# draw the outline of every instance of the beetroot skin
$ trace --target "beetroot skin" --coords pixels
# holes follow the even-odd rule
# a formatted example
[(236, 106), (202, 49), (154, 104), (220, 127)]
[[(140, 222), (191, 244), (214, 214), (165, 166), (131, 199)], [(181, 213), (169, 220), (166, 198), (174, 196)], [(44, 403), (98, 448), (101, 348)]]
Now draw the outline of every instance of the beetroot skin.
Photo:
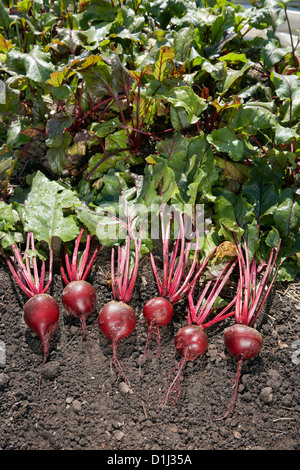
[(95, 307), (96, 303), (96, 295), (94, 287), (89, 283), (83, 280), (78, 280), (70, 283), (64, 288), (62, 296), (62, 301), (64, 306), (66, 310), (79, 318), (82, 316), (87, 316), (92, 313)]
[(249, 359), (253, 357), (258, 354), (261, 349), (263, 342), (261, 334), (253, 328), (246, 325), (240, 324), (235, 324), (225, 329), (224, 336), (225, 344), (228, 350), (235, 358), (244, 360)]
[(113, 300), (104, 305), (98, 316), (98, 325), (102, 333), (111, 341), (116, 343), (120, 340), (130, 335), (133, 331), (135, 327), (136, 323), (136, 317), (133, 309), (127, 304), (121, 301), (115, 301)]
[(25, 304), (23, 309), (24, 313), (24, 320), (28, 327), (35, 331), (43, 342), (47, 336), (49, 337), (50, 331), (53, 332), (57, 324), (59, 317), (59, 309), (58, 305), (56, 301), (53, 297), (48, 294), (37, 294), (29, 299)]
[(207, 337), (204, 331), (200, 326), (194, 325), (187, 325), (179, 330), (175, 337), (175, 348), (179, 355), (185, 357), (186, 361), (191, 361), (195, 359), (200, 355), (204, 353), (207, 347), (208, 342)]

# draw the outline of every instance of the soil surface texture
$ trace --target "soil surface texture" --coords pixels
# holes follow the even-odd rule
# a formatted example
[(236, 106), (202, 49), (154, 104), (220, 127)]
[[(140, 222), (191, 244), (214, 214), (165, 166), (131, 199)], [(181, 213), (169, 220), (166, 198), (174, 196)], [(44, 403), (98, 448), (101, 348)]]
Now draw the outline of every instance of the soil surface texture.
[(161, 330), (161, 350), (158, 358), (156, 338), (152, 339), (148, 356), (143, 356), (148, 333), (142, 314), (143, 305), (149, 297), (158, 294), (148, 259), (142, 261), (136, 286), (131, 303), (137, 315), (137, 322), (135, 332), (118, 344), (118, 355), (130, 384), (111, 366), (112, 351), (110, 342), (101, 334), (97, 324), (97, 316), (103, 305), (113, 297), (109, 285), (109, 256), (101, 250), (89, 279), (97, 291), (97, 307), (87, 320), (89, 340), (83, 336), (79, 320), (66, 312), (61, 304), (61, 296), (64, 285), (57, 265), (50, 293), (58, 301), (60, 308), (59, 326), (52, 337), (49, 357), (42, 371), (41, 389), (38, 395), (38, 382), (42, 357), (39, 338), (24, 324), (22, 307), (26, 299), (12, 279), (5, 261), (0, 262), (0, 450), (147, 450), (151, 451), (234, 450), (299, 450), (299, 424), (300, 311), (300, 284), (276, 285), (256, 328), (263, 334), (263, 346), (258, 356), (244, 363), (236, 402), (227, 419), (218, 420), (226, 411), (231, 401), (236, 370), (236, 362), (224, 348), (223, 329), (234, 321), (228, 320), (206, 330), (208, 338), (208, 347), (202, 358), (186, 364), (179, 385), (179, 394), (175, 405), (173, 395), (161, 411), (160, 405), (164, 399), (170, 372), (179, 359), (174, 350), (174, 335), (186, 322), (186, 300), (176, 304), (172, 323)]

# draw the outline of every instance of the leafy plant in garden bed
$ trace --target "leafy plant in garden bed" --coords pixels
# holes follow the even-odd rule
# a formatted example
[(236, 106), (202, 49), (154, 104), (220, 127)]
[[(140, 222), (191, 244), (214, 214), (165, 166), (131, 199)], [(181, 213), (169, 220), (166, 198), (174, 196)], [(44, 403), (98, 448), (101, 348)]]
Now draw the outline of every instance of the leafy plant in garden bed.
[[(37, 262), (44, 271), (44, 255), (38, 248), (47, 246), (51, 260), (53, 243), (75, 245), (74, 261), (83, 229), (99, 243), (112, 248), (112, 268), (114, 268), (114, 251), (118, 250), (119, 270), (113, 283), (113, 294), (127, 303), (136, 277), (137, 261), (142, 254), (154, 252), (154, 240), (142, 231), (140, 240), (130, 236), (124, 246), (119, 242), (129, 223), (119, 211), (126, 206), (131, 220), (142, 222), (136, 215), (140, 204), (147, 213), (152, 204), (177, 206), (183, 214), (186, 208), (202, 204), (205, 221), (205, 242), (202, 247), (204, 260), (226, 241), (237, 246), (241, 278), (246, 280), (246, 300), (254, 290), (255, 268), (268, 268), (271, 254), (276, 252), (275, 277), (270, 281), (293, 281), (300, 272), (299, 248), (299, 155), (300, 77), (298, 44), (282, 47), (276, 30), (288, 17), (287, 2), (279, 3), (271, 13), (268, 0), (247, 9), (224, 0), (196, 2), (155, 0), (112, 2), (91, 0), (84, 2), (69, 1), (17, 2), (0, 0), (0, 182), (1, 186), (0, 241), (5, 256), (12, 255), (17, 246), (25, 246), (24, 233), (33, 245), (25, 250), (25, 268), (31, 260), (37, 282)], [(189, 322), (203, 322), (208, 312), (215, 312), (213, 302), (204, 311), (202, 301), (213, 285), (208, 282), (197, 302), (193, 302), (197, 291), (189, 290)], [(162, 283), (169, 295), (180, 289), (178, 282), (188, 255), (182, 250), (174, 285)], [(267, 31), (266, 38), (249, 39), (247, 33), (253, 28)], [(45, 154), (41, 159), (35, 149), (41, 141), (45, 147)], [(196, 260), (189, 277), (180, 280), (187, 285), (196, 272)], [(135, 256), (133, 278), (129, 275), (133, 252)], [(173, 251), (172, 266), (179, 249), (179, 239)], [(243, 271), (242, 250), (249, 270)], [(213, 264), (208, 262), (207, 269), (211, 276)], [(238, 284), (238, 300), (243, 286)], [(127, 204), (120, 205), (121, 194)], [(16, 252), (22, 267), (21, 252)], [(167, 245), (163, 245), (165, 262)], [(151, 253), (152, 265), (156, 274), (154, 260)], [(188, 295), (184, 288), (179, 294)]]

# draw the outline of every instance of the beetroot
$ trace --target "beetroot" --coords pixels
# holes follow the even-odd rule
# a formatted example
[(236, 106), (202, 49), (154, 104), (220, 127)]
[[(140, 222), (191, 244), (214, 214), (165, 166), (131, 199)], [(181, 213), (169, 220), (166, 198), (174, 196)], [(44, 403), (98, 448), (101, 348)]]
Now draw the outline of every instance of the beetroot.
[[(197, 271), (197, 258), (199, 251), (199, 233), (197, 225), (195, 231), (195, 244), (193, 258), (191, 262), (189, 258), (192, 248), (192, 244), (188, 237), (188, 227), (187, 220), (189, 220), (186, 214), (176, 213), (170, 210), (167, 214), (167, 222), (165, 227), (164, 214), (164, 208), (160, 207), (160, 227), (162, 250), (162, 279), (160, 279), (155, 262), (153, 252), (149, 253), (153, 272), (157, 285), (159, 296), (148, 300), (144, 307), (143, 311), (148, 327), (148, 332), (145, 349), (140, 365), (145, 357), (148, 355), (152, 335), (156, 334), (158, 349), (157, 357), (160, 357), (160, 329), (171, 322), (173, 315), (173, 305), (180, 301), (187, 293), (191, 285), (199, 277), (204, 265)], [(178, 232), (174, 241), (170, 243), (170, 236), (171, 228), (175, 215), (178, 220)]]
[[(142, 231), (139, 232), (139, 241), (134, 234), (130, 219), (128, 216), (128, 234), (123, 242), (118, 247), (117, 251), (118, 255), (117, 264), (117, 276), (115, 273), (115, 248), (112, 246), (111, 255), (111, 273), (112, 289), (114, 300), (111, 301), (104, 305), (98, 316), (98, 326), (103, 335), (107, 337), (112, 343), (112, 354), (111, 363), (129, 384), (129, 380), (123, 370), (123, 367), (117, 356), (117, 347), (120, 340), (128, 336), (134, 331), (136, 324), (136, 316), (133, 308), (129, 305), (136, 282), (141, 249), (142, 237)], [(134, 261), (132, 267), (130, 261), (131, 249), (130, 245), (133, 240), (134, 248)]]
[(227, 412), (219, 420), (226, 418), (232, 409), (237, 396), (238, 386), (244, 360), (254, 357), (261, 351), (263, 340), (259, 332), (254, 329), (254, 324), (264, 305), (275, 281), (278, 270), (278, 265), (276, 268), (276, 261), (280, 244), (276, 252), (272, 247), (269, 257), (268, 262), (260, 261), (259, 263), (255, 255), (250, 261), (247, 241), (243, 236), (243, 244), (237, 240), (237, 246), (239, 269), (239, 276), (235, 308), (235, 324), (224, 331), (224, 342), (228, 350), (237, 361), (237, 370), (235, 380), (235, 388), (233, 396)]
[(136, 324), (136, 317), (134, 311), (131, 306), (121, 301), (115, 301), (113, 300), (104, 305), (98, 316), (98, 324), (101, 331), (113, 344), (114, 351), (118, 342), (122, 339), (130, 335), (134, 331)]
[(100, 247), (99, 242), (91, 256), (90, 253), (94, 241), (94, 237), (91, 237), (89, 232), (87, 231), (86, 241), (84, 249), (84, 253), (79, 263), (79, 249), (85, 229), (84, 226), (76, 239), (71, 262), (70, 262), (66, 246), (65, 244), (64, 261), (65, 259), (66, 272), (61, 261), (60, 271), (63, 279), (67, 285), (64, 289), (62, 295), (62, 302), (65, 309), (80, 320), (83, 333), (89, 340), (89, 336), (86, 324), (86, 318), (94, 311), (96, 304), (96, 293), (94, 288), (86, 279), (91, 269), (93, 263)]
[(59, 308), (55, 299), (48, 294), (37, 294), (30, 298), (25, 304), (23, 308), (24, 314), (24, 320), (28, 327), (36, 332), (41, 340), (44, 353), (47, 356), (49, 349), (49, 338), (56, 327), (59, 319)]
[[(208, 342), (205, 330), (213, 325), (234, 315), (232, 309), (236, 301), (236, 297), (221, 309), (216, 307), (216, 301), (229, 278), (237, 263), (236, 257), (229, 261), (215, 279), (210, 279), (206, 284), (196, 303), (194, 300), (196, 283), (198, 272), (202, 273), (212, 255), (216, 251), (214, 249), (197, 269), (197, 273), (190, 285), (188, 292), (188, 306), (187, 325), (181, 328), (177, 333), (175, 337), (175, 350), (182, 357), (170, 372), (167, 391), (163, 401), (161, 411), (170, 397), (171, 393), (175, 391), (175, 397), (174, 402), (175, 404), (179, 393), (179, 381), (185, 365), (188, 361), (193, 361), (204, 353)], [(177, 371), (173, 380), (171, 376)], [(212, 319), (208, 319), (211, 315)]]
[[(169, 375), (169, 381), (166, 395), (161, 405), (160, 415), (172, 392), (175, 392), (174, 404), (176, 403), (179, 392), (179, 380), (185, 365), (188, 361), (193, 361), (205, 352), (208, 342), (207, 337), (204, 331), (200, 326), (194, 325), (186, 325), (178, 331), (175, 337), (175, 350), (181, 357), (178, 363), (174, 366)], [(177, 373), (172, 381), (172, 375), (177, 369)]]
[(49, 353), (50, 339), (54, 331), (57, 327), (59, 318), (59, 308), (55, 299), (47, 293), (52, 281), (53, 259), (53, 251), (52, 240), (49, 249), (49, 273), (47, 282), (45, 285), (45, 261), (42, 260), (40, 272), (39, 273), (38, 262), (35, 254), (31, 257), (33, 274), (31, 271), (31, 265), (28, 253), (30, 249), (35, 253), (34, 235), (28, 232), (27, 237), (26, 249), (23, 256), (20, 249), (16, 245), (12, 245), (14, 257), (8, 257), (3, 253), (5, 257), (13, 278), (21, 289), (29, 299), (25, 304), (23, 308), (25, 322), (29, 328), (36, 332), (41, 340), (41, 344), (44, 356), (40, 371), (39, 379), (38, 394), (40, 389), (42, 369), (45, 363)]
[(55, 299), (51, 295), (45, 294), (37, 294), (30, 298), (25, 304), (23, 308), (24, 316), (24, 320), (28, 327), (36, 332), (40, 339), (44, 357), (41, 367), (39, 382), (39, 391), (40, 388), (42, 368), (45, 363), (49, 353), (50, 343), (50, 339), (58, 324), (59, 316), (59, 308)]
[(246, 325), (238, 324), (234, 324), (224, 330), (224, 338), (225, 344), (228, 350), (238, 361), (243, 360), (249, 359), (257, 355), (261, 349), (263, 342), (262, 336), (258, 331), (253, 328)]
[(117, 301), (113, 300), (105, 304), (98, 316), (98, 326), (103, 335), (111, 341), (112, 347), (112, 355), (111, 362), (128, 383), (129, 383), (128, 379), (123, 370), (123, 367), (117, 356), (117, 347), (120, 340), (130, 335), (134, 331), (136, 324), (136, 318), (135, 313), (131, 306), (121, 301)]
[(144, 356), (146, 356), (150, 347), (151, 338), (154, 333), (157, 337), (158, 351), (158, 356), (160, 356), (160, 328), (169, 324), (172, 319), (174, 311), (173, 306), (169, 300), (163, 297), (153, 297), (146, 302), (143, 308), (143, 314), (146, 320), (148, 327), (148, 331), (146, 345), (144, 353)]
[(154, 328), (167, 325), (171, 320), (173, 316), (173, 306), (166, 298), (160, 297), (155, 297), (148, 300), (145, 304), (143, 310), (143, 314), (150, 328)]
[(179, 330), (175, 337), (175, 348), (177, 352), (182, 358), (183, 362), (192, 361), (196, 359), (200, 355), (204, 353), (207, 347), (208, 340), (206, 335), (204, 331), (200, 326), (194, 325), (187, 325)]
[(94, 310), (96, 305), (96, 293), (94, 288), (89, 282), (82, 280), (78, 280), (70, 283), (64, 288), (62, 296), (62, 302), (65, 309), (70, 313), (77, 317), (81, 322), (83, 334), (88, 336), (88, 333), (86, 323), (86, 317), (91, 314)]

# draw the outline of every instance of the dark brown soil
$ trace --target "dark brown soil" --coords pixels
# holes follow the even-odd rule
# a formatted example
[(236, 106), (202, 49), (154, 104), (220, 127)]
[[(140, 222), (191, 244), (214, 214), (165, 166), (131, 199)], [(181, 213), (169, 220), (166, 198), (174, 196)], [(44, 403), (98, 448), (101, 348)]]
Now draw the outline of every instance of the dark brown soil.
[(216, 419), (224, 414), (231, 400), (236, 369), (235, 362), (224, 349), (223, 334), (224, 323), (207, 330), (209, 345), (203, 357), (186, 366), (180, 384), (180, 394), (175, 405), (170, 400), (157, 421), (159, 405), (164, 398), (169, 372), (178, 360), (174, 352), (174, 334), (185, 322), (186, 304), (177, 305), (173, 323), (162, 330), (161, 358), (155, 357), (156, 348), (155, 339), (151, 344), (151, 357), (145, 361), (140, 372), (139, 365), (145, 346), (147, 331), (141, 314), (143, 303), (157, 292), (148, 263), (143, 261), (132, 302), (138, 318), (136, 330), (130, 337), (120, 342), (118, 350), (119, 358), (125, 366), (130, 385), (129, 392), (124, 385), (122, 377), (110, 369), (111, 345), (101, 334), (97, 325), (97, 315), (104, 303), (112, 298), (107, 282), (108, 267), (100, 252), (91, 280), (97, 291), (97, 308), (87, 321), (92, 348), (92, 357), (88, 342), (82, 335), (78, 320), (67, 314), (61, 305), (62, 282), (59, 274), (55, 273), (51, 294), (58, 300), (61, 310), (59, 327), (52, 338), (50, 355), (43, 371), (40, 396), (37, 394), (39, 372), (42, 359), (39, 338), (27, 328), (23, 320), (22, 305), (26, 300), (14, 283), (4, 262), (0, 261), (0, 343), (6, 347), (6, 358), (0, 361), (0, 450), (146, 450), (153, 451), (232, 450), (299, 450), (299, 377), (300, 341), (300, 286), (297, 282), (286, 286), (278, 285), (269, 301), (264, 315), (257, 327), (263, 335), (264, 344), (259, 356), (244, 363), (237, 401), (229, 417), (221, 421)]

